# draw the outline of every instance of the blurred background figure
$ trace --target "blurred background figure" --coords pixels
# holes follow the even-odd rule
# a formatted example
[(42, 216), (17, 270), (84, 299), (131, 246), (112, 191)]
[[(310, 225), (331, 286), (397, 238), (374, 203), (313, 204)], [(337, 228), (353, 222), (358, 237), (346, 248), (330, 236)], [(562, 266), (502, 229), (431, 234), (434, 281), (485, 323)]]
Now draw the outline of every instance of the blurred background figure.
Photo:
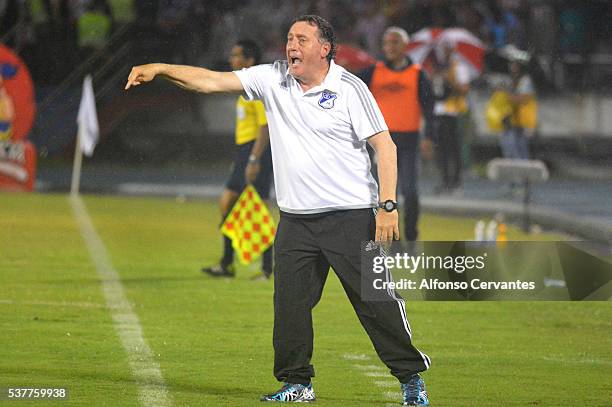
[(77, 42), (82, 54), (80, 58), (85, 58), (92, 52), (104, 48), (110, 36), (114, 22), (112, 10), (108, 0), (80, 0), (78, 4), (76, 20), (77, 30)]
[(487, 9), (484, 21), (483, 29), (485, 40), (492, 48), (499, 49), (509, 44), (521, 45), (524, 40), (524, 28), (520, 20), (515, 14), (511, 2), (500, 2), (496, 0), (490, 0), (486, 2)]
[(363, 2), (362, 9), (354, 27), (359, 43), (370, 55), (377, 57), (380, 55), (380, 50), (379, 46), (381, 37), (386, 25), (386, 18), (382, 10), (378, 1), (371, 1)]
[[(410, 38), (404, 29), (394, 26), (386, 29), (383, 36), (382, 46), (384, 59), (362, 72), (360, 76), (372, 92), (382, 112), (394, 142), (397, 147), (398, 185), (403, 198), (404, 214), (404, 227), (401, 239), (411, 242), (417, 241), (418, 233), (417, 227), (419, 214), (418, 179), (419, 155), (419, 144), (428, 158), (432, 150), (432, 125), (434, 100), (430, 82), (420, 65), (414, 63), (406, 54), (406, 47)], [(425, 137), (421, 142), (420, 133), (422, 116), (426, 118)]]
[(504, 129), (502, 133), (500, 141), (502, 152), (504, 158), (523, 159), (529, 159), (529, 140), (535, 133), (537, 122), (537, 103), (534, 83), (526, 68), (526, 59), (522, 62), (517, 59), (509, 61), (509, 68), (511, 79), (511, 84), (508, 90), (508, 97), (511, 108), (510, 113), (503, 121)]
[[(268, 200), (272, 181), (272, 165), (268, 129), (264, 106), (260, 100), (248, 101), (241, 95), (236, 102), (236, 128), (235, 132), (236, 154), (231, 174), (219, 201), (222, 223), (231, 210), (247, 183), (252, 183), (263, 200)], [(239, 40), (232, 49), (229, 60), (232, 70), (240, 70), (260, 63), (261, 53), (259, 47), (251, 40)], [(234, 265), (234, 251), (231, 239), (223, 235), (223, 255), (218, 265), (202, 268), (202, 272), (218, 277), (231, 277), (235, 276)], [(257, 277), (270, 278), (273, 270), (272, 247), (263, 253), (262, 274)]]
[(468, 111), (467, 96), (469, 90), (470, 74), (466, 66), (458, 62), (453, 55), (454, 50), (451, 43), (443, 43), (435, 50), (432, 71), (432, 86), (435, 99), (434, 114), (435, 131), (437, 144), (437, 160), (441, 175), (441, 184), (436, 188), (436, 192), (441, 193), (457, 191), (461, 187), (463, 169), (462, 160), (462, 143), (458, 125), (458, 115)]
[(156, 25), (162, 41), (162, 57), (171, 62), (186, 64), (191, 60), (187, 54), (190, 48), (189, 44), (192, 42), (191, 33), (193, 29), (198, 26), (190, 18), (193, 13), (195, 5), (193, 0), (159, 0), (158, 5)]

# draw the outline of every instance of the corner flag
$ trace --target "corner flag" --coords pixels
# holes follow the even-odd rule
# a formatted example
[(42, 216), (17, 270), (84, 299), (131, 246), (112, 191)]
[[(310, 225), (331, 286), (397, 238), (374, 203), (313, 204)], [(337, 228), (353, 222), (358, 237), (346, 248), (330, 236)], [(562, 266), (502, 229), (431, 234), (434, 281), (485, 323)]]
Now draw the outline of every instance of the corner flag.
[(80, 181), (82, 162), (82, 155), (84, 154), (89, 157), (93, 155), (93, 152), (99, 138), (99, 126), (91, 74), (88, 74), (84, 79), (83, 86), (83, 90), (77, 118), (77, 124), (78, 126), (71, 184), (71, 195), (78, 195), (80, 186)]
[(273, 244), (276, 228), (274, 221), (267, 207), (255, 189), (252, 185), (248, 185), (244, 190), (221, 226), (221, 232), (232, 240), (232, 246), (238, 254), (238, 258), (242, 264), (248, 264), (255, 260), (267, 249)]
[(96, 107), (95, 103), (95, 99), (91, 75), (87, 75), (84, 80), (83, 85), (83, 91), (80, 103), (77, 120), (78, 126), (78, 136), (80, 140), (81, 151), (88, 157), (92, 156), (95, 147), (99, 138), (99, 126)]

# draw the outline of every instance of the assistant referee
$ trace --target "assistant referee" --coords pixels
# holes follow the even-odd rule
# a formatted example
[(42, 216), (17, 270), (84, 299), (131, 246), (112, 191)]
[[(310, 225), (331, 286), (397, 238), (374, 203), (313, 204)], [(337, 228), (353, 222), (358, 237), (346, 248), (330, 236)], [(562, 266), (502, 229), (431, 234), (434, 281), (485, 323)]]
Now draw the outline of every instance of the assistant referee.
[[(267, 122), (264, 105), (260, 100), (247, 101), (243, 96), (239, 96), (236, 103), (236, 123), (235, 136), (236, 152), (231, 175), (220, 198), (219, 204), (221, 212), (221, 219), (224, 220), (236, 202), (247, 183), (251, 183), (263, 200), (268, 199), (272, 180), (272, 165)], [(229, 61), (233, 70), (238, 70), (250, 67), (260, 62), (261, 53), (257, 44), (250, 40), (243, 39), (238, 41), (231, 51)], [(231, 239), (223, 235), (223, 253), (219, 264), (202, 268), (202, 272), (217, 277), (235, 277), (234, 258), (234, 251)], [(272, 273), (272, 249), (270, 248), (263, 253), (262, 272), (257, 278), (268, 279)]]
[[(275, 242), (274, 347), (275, 354), (274, 371), (276, 378), (285, 384), (277, 391), (262, 397), (262, 401), (307, 402), (316, 400), (312, 382), (314, 370), (310, 362), (313, 351), (312, 310), (320, 298), (329, 268), (333, 268), (379, 356), (401, 384), (404, 405), (425, 406), (429, 403), (423, 380), (418, 373), (429, 368), (430, 359), (411, 344), (411, 332), (402, 300), (390, 291), (387, 301), (365, 301), (360, 296), (362, 277), (368, 285), (374, 277), (361, 274), (361, 242), (370, 240), (389, 241), (399, 237), (398, 216), (396, 205), (396, 150), (382, 115), (371, 93), (363, 82), (333, 62), (336, 46), (336, 39), (331, 25), (319, 16), (309, 15), (296, 18), (288, 33), (285, 60), (233, 72), (216, 72), (202, 68), (161, 64), (152, 64), (133, 67), (125, 89), (153, 80), (158, 74), (183, 88), (204, 93), (225, 92), (244, 92), (247, 99), (263, 100), (269, 124), (276, 192), (281, 217)], [(366, 147), (367, 140), (379, 157), (378, 173), (380, 182), (379, 188), (370, 172), (370, 162)], [(377, 207), (386, 208), (374, 214)]]

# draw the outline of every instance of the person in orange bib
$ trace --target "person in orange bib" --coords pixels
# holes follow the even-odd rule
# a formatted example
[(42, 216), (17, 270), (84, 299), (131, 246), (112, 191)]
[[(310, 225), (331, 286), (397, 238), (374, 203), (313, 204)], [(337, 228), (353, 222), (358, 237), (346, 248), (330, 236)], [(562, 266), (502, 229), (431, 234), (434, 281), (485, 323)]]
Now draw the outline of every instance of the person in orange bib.
[[(432, 126), (434, 100), (431, 84), (426, 74), (418, 64), (414, 64), (405, 52), (410, 37), (404, 29), (391, 26), (384, 32), (382, 46), (385, 59), (368, 68), (359, 75), (368, 86), (375, 98), (389, 127), (392, 138), (397, 147), (398, 182), (404, 202), (404, 240), (415, 241), (418, 236), (419, 199), (418, 194), (418, 177), (419, 145), (424, 156), (431, 157), (432, 145)], [(421, 140), (420, 136), (421, 122), (425, 117), (425, 137)]]

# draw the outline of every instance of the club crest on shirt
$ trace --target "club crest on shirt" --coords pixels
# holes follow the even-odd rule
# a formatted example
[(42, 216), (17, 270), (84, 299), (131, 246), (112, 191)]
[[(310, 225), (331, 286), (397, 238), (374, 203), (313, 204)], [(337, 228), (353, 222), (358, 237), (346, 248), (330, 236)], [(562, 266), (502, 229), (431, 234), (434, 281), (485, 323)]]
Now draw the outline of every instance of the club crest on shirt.
[(334, 102), (337, 97), (337, 95), (329, 92), (327, 91), (323, 91), (321, 95), (321, 97), (318, 103), (322, 108), (326, 109), (330, 109), (334, 107)]

